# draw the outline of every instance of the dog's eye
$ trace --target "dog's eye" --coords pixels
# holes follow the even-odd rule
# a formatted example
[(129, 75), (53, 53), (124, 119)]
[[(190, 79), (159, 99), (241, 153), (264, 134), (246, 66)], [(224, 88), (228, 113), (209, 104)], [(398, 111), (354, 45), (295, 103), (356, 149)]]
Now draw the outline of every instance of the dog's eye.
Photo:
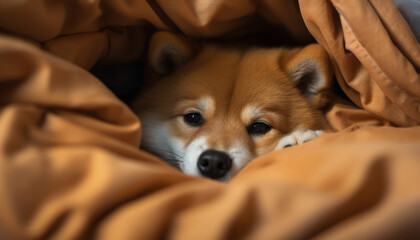
[(258, 135), (262, 135), (268, 133), (272, 128), (271, 126), (266, 123), (262, 122), (255, 122), (253, 123), (247, 127), (248, 134), (250, 135), (254, 135), (254, 136)]
[(196, 112), (192, 112), (190, 113), (186, 113), (188, 114), (183, 115), (184, 122), (191, 126), (196, 127), (198, 127), (202, 125), (204, 121), (204, 119), (200, 113)]

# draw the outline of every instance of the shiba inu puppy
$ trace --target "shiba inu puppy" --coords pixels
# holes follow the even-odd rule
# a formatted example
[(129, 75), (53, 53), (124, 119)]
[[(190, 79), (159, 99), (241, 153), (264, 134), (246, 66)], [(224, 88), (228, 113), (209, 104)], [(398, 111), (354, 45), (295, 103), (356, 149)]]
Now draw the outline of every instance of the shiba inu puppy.
[(204, 44), (196, 51), (187, 40), (166, 32), (157, 32), (151, 39), (148, 58), (151, 82), (139, 95), (133, 106), (142, 123), (142, 148), (159, 156), (169, 163), (174, 165), (187, 174), (207, 177), (220, 180), (228, 180), (249, 162), (256, 157), (277, 149), (281, 149), (306, 142), (323, 134), (329, 127), (320, 109), (326, 106), (329, 98), (332, 74), (330, 68), (328, 55), (322, 47), (316, 44), (294, 49), (274, 48), (270, 49), (220, 46), (212, 44)]

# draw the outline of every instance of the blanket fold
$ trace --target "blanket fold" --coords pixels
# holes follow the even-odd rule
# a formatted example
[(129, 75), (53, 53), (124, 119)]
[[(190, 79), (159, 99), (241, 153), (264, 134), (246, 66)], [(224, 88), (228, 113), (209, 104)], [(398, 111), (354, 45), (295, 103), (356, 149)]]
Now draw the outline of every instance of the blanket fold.
[[(86, 0), (72, 1), (22, 0), (18, 1), (0, 1), (0, 239), (333, 239), (420, 239), (420, 189), (417, 184), (420, 173), (420, 78), (420, 45), (392, 1), (333, 0), (311, 1), (224, 1), (201, 0), (165, 1)], [(326, 134), (305, 144), (267, 154), (253, 161), (228, 183), (184, 175), (157, 158), (138, 149), (141, 139), (141, 120), (103, 84), (87, 71), (93, 66), (132, 62), (144, 56), (150, 34), (157, 30), (172, 30), (193, 38), (222, 38), (247, 31), (256, 19), (263, 19), (259, 23), (279, 26), (285, 39), (292, 39), (300, 44), (317, 40), (330, 55), (338, 85), (351, 102), (337, 98), (326, 116), (336, 132)]]

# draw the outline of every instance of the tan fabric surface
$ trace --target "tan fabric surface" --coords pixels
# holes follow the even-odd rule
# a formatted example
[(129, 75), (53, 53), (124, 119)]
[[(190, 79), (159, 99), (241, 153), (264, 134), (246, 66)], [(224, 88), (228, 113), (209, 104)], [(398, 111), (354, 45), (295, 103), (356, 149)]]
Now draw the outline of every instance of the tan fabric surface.
[(412, 126), (420, 124), (420, 46), (412, 32), (391, 1), (334, 1), (330, 2), (326, 1), (300, 1), (301, 5), (302, 15), (309, 29), (315, 38), (327, 49), (336, 65), (335, 74), (341, 87), (354, 103), (381, 119), (387, 120), (399, 126)]
[[(299, 1), (261, 1), (179, 1), (175, 7), (173, 1), (62, 1), (23, 0), (19, 1), (0, 1), (0, 138), (0, 239), (235, 239), (395, 239), (420, 238), (420, 188), (418, 184), (420, 169), (419, 85), (420, 48), (409, 28), (390, 1)], [(141, 125), (130, 109), (121, 102), (98, 80), (85, 71), (98, 62), (103, 64), (129, 62), (144, 54), (152, 28), (176, 30), (195, 37), (214, 37), (246, 30), (256, 17), (278, 25), (299, 43), (310, 41), (309, 33), (328, 50), (334, 63), (336, 76), (341, 88), (358, 107), (339, 100), (328, 113), (328, 119), (337, 133), (330, 133), (303, 145), (271, 153), (253, 161), (228, 184), (183, 175), (152, 156), (137, 149), (140, 141)]]

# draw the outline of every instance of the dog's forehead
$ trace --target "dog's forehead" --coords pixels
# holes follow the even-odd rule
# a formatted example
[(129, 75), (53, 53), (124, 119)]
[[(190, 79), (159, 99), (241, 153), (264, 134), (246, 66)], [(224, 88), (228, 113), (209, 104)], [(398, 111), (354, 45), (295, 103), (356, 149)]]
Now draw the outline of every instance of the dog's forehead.
[(197, 100), (198, 104), (197, 102), (199, 108), (204, 110), (207, 111), (214, 109), (214, 99), (212, 97), (208, 96), (205, 96)]
[[(265, 51), (253, 51), (245, 53), (231, 50), (226, 52), (221, 50), (210, 49), (197, 58), (197, 59), (177, 73), (177, 77), (182, 78), (174, 88), (174, 94), (184, 99), (194, 99), (194, 103), (200, 110), (215, 109), (236, 109), (235, 114), (241, 114), (242, 109), (251, 103), (260, 102), (268, 106), (279, 103), (284, 104), (289, 95), (293, 95), (293, 85), (286, 74), (279, 67), (277, 63), (277, 56)], [(245, 113), (252, 112), (249, 106)], [(254, 115), (258, 111), (254, 109)]]
[(194, 109), (198, 110), (202, 112), (208, 112), (211, 114), (215, 109), (215, 102), (214, 98), (209, 95), (206, 95), (202, 96), (198, 96), (191, 98), (187, 98), (183, 99), (176, 104), (175, 109), (181, 111), (190, 109)]
[(240, 116), (241, 118), (244, 122), (248, 122), (252, 119), (254, 119), (260, 117), (262, 113), (262, 109), (261, 108), (257, 106), (252, 104), (247, 104), (249, 105), (246, 105), (242, 108)]

